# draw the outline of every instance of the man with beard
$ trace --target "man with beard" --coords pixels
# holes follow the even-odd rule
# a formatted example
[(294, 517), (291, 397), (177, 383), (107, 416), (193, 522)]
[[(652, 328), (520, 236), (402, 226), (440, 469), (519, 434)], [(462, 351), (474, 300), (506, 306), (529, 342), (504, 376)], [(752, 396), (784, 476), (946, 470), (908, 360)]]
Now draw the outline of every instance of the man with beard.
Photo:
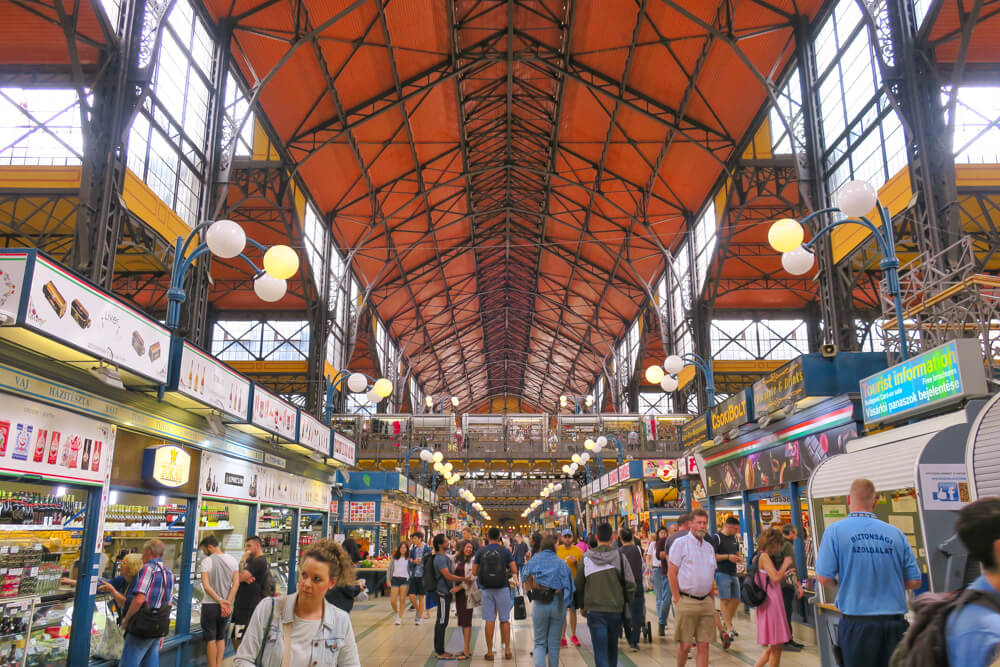
[(716, 611), (712, 594), (717, 562), (715, 548), (705, 539), (708, 528), (708, 513), (701, 509), (695, 509), (690, 514), (691, 521), (690, 532), (673, 543), (668, 552), (668, 573), (673, 602), (677, 616), (674, 638), (678, 643), (678, 667), (685, 667), (689, 650), (693, 643), (697, 648), (697, 667), (706, 667), (709, 663), (709, 644), (716, 636)]

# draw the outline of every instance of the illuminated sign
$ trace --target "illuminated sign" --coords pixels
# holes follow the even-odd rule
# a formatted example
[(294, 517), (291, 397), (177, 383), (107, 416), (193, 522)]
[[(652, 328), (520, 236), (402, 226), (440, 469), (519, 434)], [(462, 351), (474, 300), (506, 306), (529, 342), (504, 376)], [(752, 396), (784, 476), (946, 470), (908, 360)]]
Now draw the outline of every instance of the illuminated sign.
[(650, 459), (643, 461), (643, 477), (655, 479), (665, 482), (673, 481), (677, 476), (677, 466), (675, 460), (668, 460)]
[(724, 433), (748, 423), (749, 419), (748, 415), (749, 407), (747, 390), (741, 390), (723, 402), (713, 407), (710, 411), (712, 434)]
[(190, 479), (191, 457), (187, 451), (175, 445), (167, 444), (146, 448), (143, 455), (143, 478), (161, 486), (173, 488), (180, 487), (188, 483)]
[(957, 403), (968, 396), (986, 394), (986, 381), (980, 342), (975, 339), (957, 339), (861, 380), (860, 384), (865, 424), (874, 424), (901, 419), (907, 416)]

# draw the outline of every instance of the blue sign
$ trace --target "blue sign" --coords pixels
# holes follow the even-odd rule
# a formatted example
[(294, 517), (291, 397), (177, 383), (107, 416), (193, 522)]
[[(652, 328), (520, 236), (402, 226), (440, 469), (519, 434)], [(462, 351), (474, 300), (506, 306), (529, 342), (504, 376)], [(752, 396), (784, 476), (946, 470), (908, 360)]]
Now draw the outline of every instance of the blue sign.
[(860, 386), (865, 424), (871, 424), (894, 420), (919, 412), (935, 409), (957, 402), (969, 395), (985, 393), (985, 375), (979, 341), (972, 339), (959, 339), (935, 348), (862, 380)]

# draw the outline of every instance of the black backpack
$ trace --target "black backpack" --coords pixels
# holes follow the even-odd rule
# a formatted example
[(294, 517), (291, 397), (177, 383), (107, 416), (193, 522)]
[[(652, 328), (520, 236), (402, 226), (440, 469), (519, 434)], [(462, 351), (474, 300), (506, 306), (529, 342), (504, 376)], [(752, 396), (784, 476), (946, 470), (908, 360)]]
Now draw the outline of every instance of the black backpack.
[(940, 667), (949, 665), (947, 646), (947, 620), (950, 614), (960, 610), (968, 604), (976, 604), (986, 608), (991, 613), (1000, 614), (1000, 601), (985, 591), (966, 589), (961, 591), (943, 594), (935, 593), (926, 593), (918, 597), (914, 602), (915, 619), (891, 656), (889, 667)]
[(504, 559), (503, 554), (500, 549), (490, 549), (488, 548), (483, 551), (479, 561), (478, 578), (480, 584), (486, 589), (500, 589), (508, 586), (508, 579), (504, 565)]
[(760, 586), (756, 579), (759, 569), (759, 553), (753, 560), (741, 585), (741, 600), (749, 607), (758, 607), (766, 601), (767, 597), (767, 592), (766, 587)]
[(434, 553), (432, 552), (424, 555), (422, 562), (423, 573), (422, 577), (424, 592), (429, 593), (436, 591), (437, 583), (437, 573), (434, 564)]

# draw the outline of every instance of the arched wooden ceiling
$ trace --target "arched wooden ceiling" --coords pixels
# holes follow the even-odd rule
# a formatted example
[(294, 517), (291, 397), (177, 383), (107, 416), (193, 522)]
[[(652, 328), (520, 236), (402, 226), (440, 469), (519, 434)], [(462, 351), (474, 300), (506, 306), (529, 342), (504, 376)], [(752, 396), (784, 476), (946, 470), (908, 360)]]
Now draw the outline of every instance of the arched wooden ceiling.
[[(554, 405), (560, 393), (585, 393), (664, 268), (664, 250), (675, 248), (768, 97), (758, 77), (781, 71), (794, 48), (794, 24), (814, 17), (822, 0), (537, 0), (203, 0), (214, 20), (233, 29), (232, 60), (259, 94), (259, 104), (326, 218), (341, 249), (357, 249), (353, 267), (372, 292), (373, 303), (428, 392), (457, 395), (467, 406), (494, 396), (515, 395), (536, 406)], [(770, 304), (800, 306), (803, 295), (763, 290)]]

